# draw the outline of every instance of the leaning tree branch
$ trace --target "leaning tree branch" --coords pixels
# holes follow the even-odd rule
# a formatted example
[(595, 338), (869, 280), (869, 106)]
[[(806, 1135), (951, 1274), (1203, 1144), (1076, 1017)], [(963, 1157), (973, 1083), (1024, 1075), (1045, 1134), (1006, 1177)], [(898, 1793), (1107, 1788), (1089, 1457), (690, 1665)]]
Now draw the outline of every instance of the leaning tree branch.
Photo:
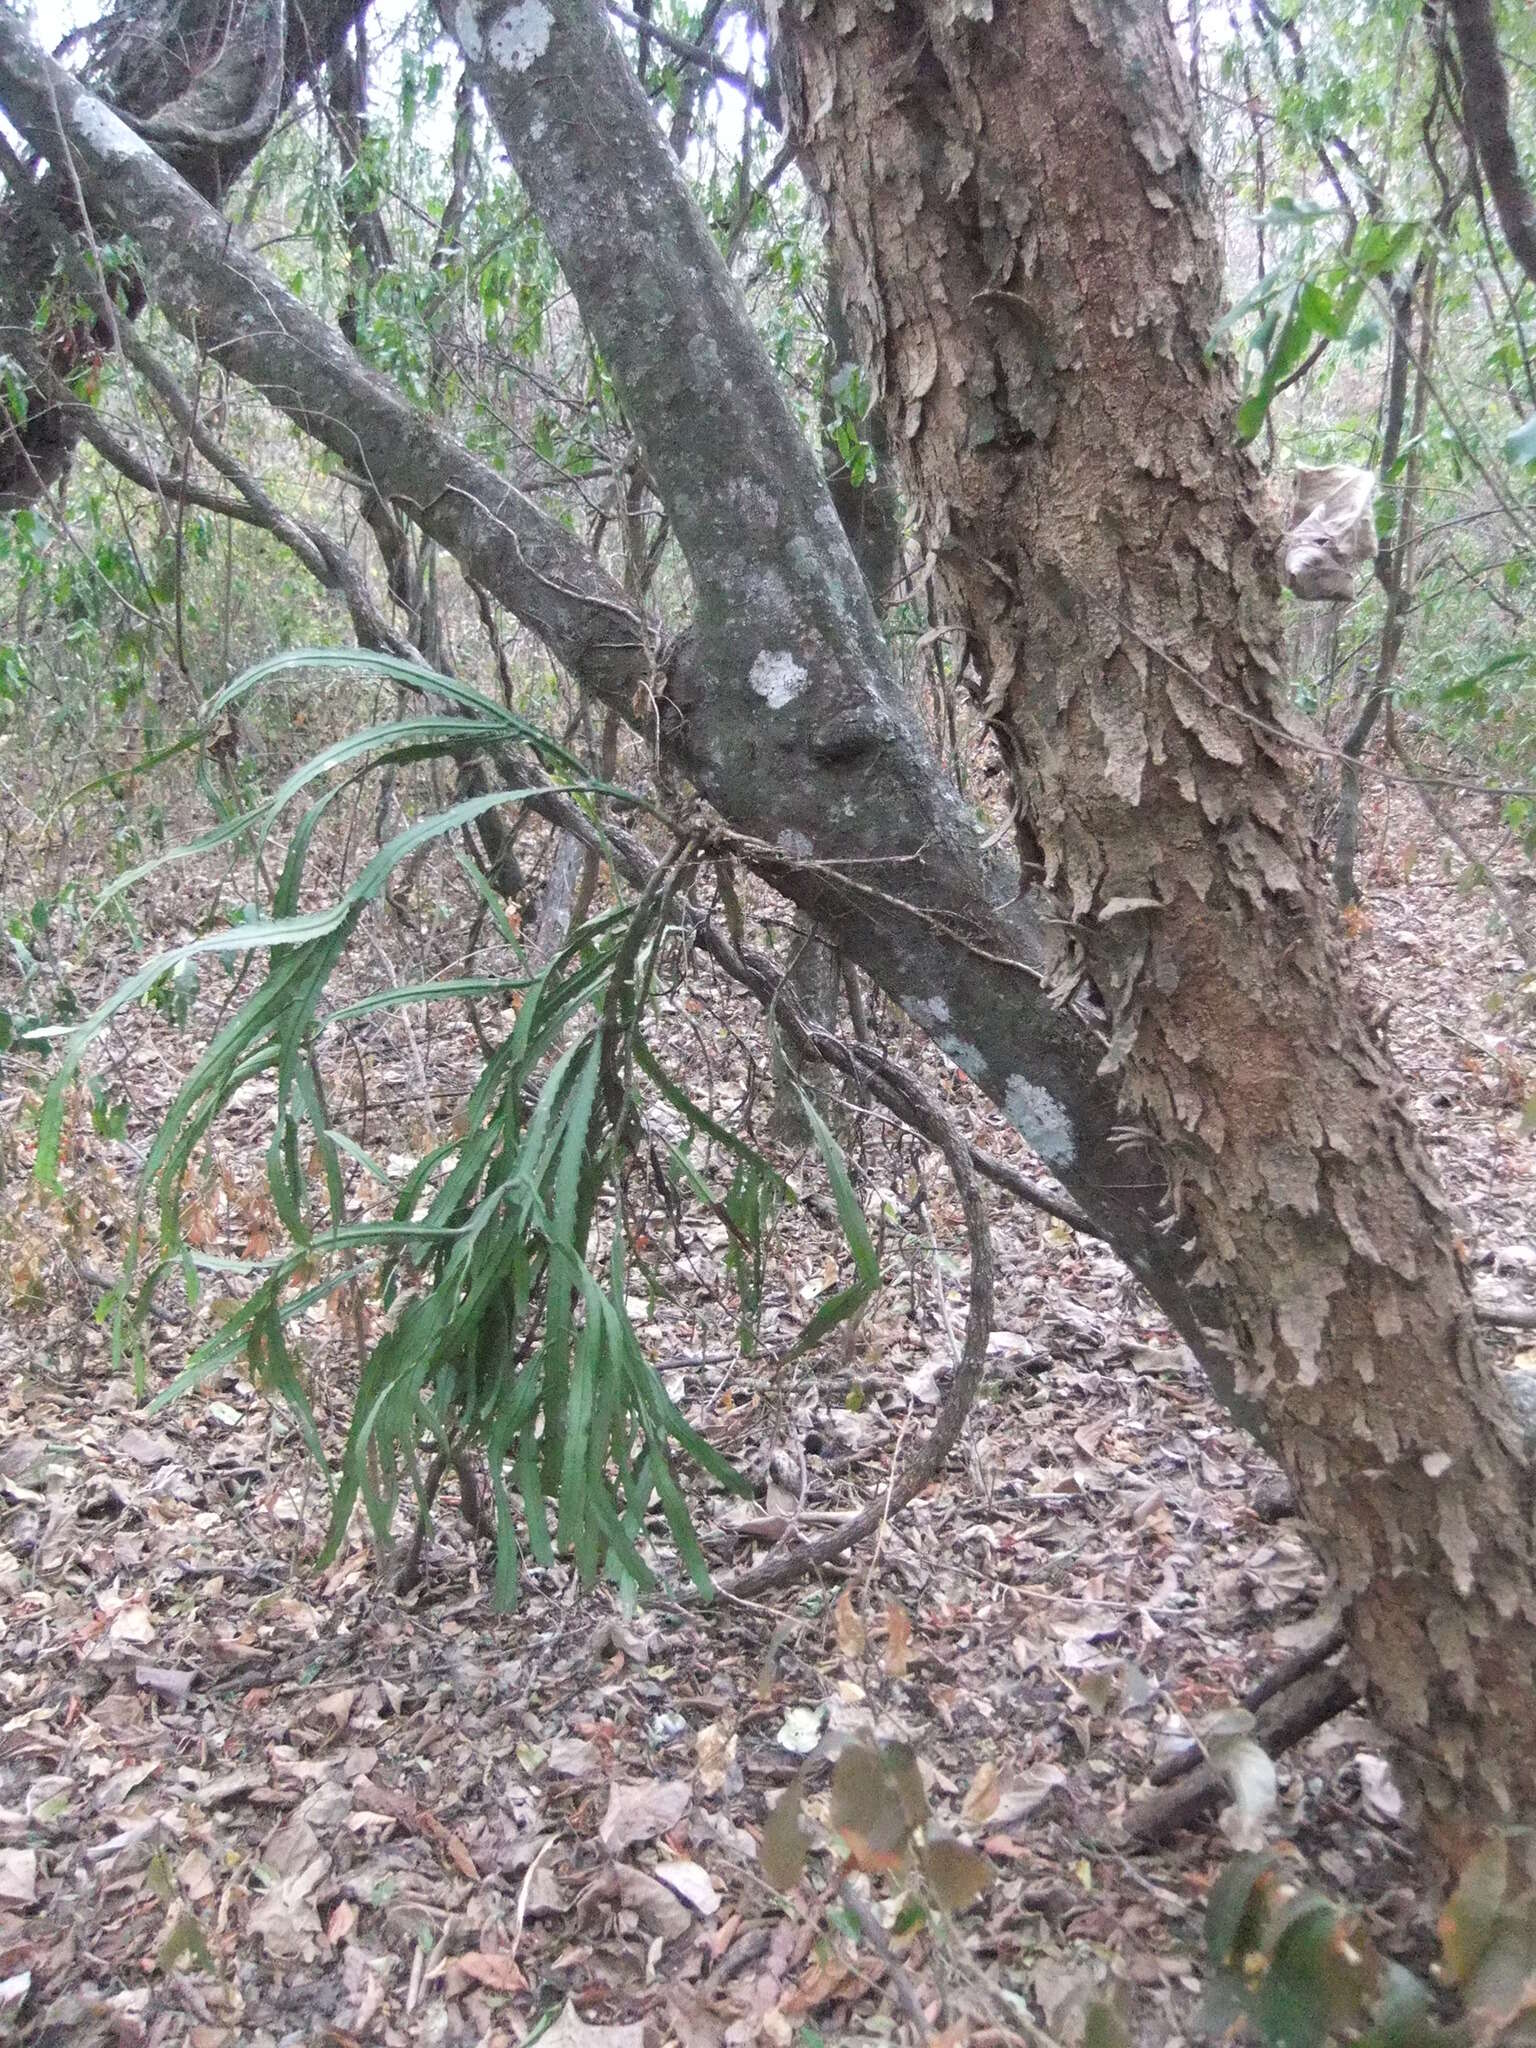
[(611, 0), (606, 0), (607, 12), (615, 19), (639, 31), (688, 63), (724, 83), (730, 84), (751, 100), (758, 101), (759, 91), (751, 77), (736, 70), (705, 45), (690, 41), (647, 20)]
[[(766, 847), (815, 849), (816, 861), (765, 863), (761, 871), (930, 1033), (956, 1052), (1145, 1284), (1244, 1425), (1263, 1436), (1258, 1408), (1238, 1393), (1223, 1301), (1206, 1283), (1193, 1240), (1163, 1226), (1166, 1169), (1128, 1129), (1096, 1035), (1071, 1008), (1054, 1006), (1037, 973), (1044, 942), (1028, 905), (1001, 901), (973, 823), (938, 772), (900, 686), (822, 478), (716, 249), (679, 179), (621, 51), (609, 39), (593, 71), (552, 81), (582, 106), (560, 130), (570, 147), (618, 148), (646, 171), (573, 220), (566, 199), (595, 189), (578, 166), (541, 164), (525, 107), (514, 125), (483, 65), (473, 66), (537, 195), (596, 340), (622, 370), (626, 401), (673, 514), (701, 601), (688, 638), (659, 650), (654, 627), (575, 536), (359, 358), (232, 235), (228, 223), (0, 8), (0, 93), (11, 121), (45, 155), (70, 160), (89, 205), (135, 242), (159, 303), (174, 325), (392, 499), (549, 647), (578, 683), (635, 725), (726, 819)], [(665, 310), (662, 329), (625, 335), (639, 292)], [(781, 508), (775, 527), (743, 517), (767, 493)], [(875, 873), (900, 874), (901, 894), (860, 882)], [(583, 34), (608, 31), (585, 9)]]
[[(1279, 1756), (1358, 1700), (1358, 1691), (1342, 1667), (1330, 1666), (1305, 1677), (1265, 1704), (1256, 1716), (1256, 1738), (1271, 1756)], [(1124, 1833), (1138, 1844), (1149, 1846), (1196, 1822), (1219, 1805), (1228, 1792), (1227, 1780), (1210, 1763), (1203, 1763), (1183, 1779), (1131, 1807), (1123, 1822)]]
[(1479, 161), (1509, 248), (1528, 278), (1536, 283), (1536, 207), (1523, 175), (1512, 137), (1508, 81), (1498, 47), (1490, 0), (1448, 0), (1461, 58), (1463, 108)]
[(1536, 1330), (1536, 1308), (1499, 1303), (1482, 1296), (1474, 1296), (1474, 1313), (1479, 1323), (1489, 1327), (1526, 1331)]
[(244, 154), (259, 146), (271, 131), (285, 95), (284, 55), (287, 23), (284, 0), (265, 0), (244, 10), (243, 34), (230, 33), (212, 67), (193, 79), (186, 94), (154, 113), (137, 115), (125, 109), (125, 115), (140, 134), (162, 148), (189, 149), (215, 156)]
[[(786, 976), (765, 956), (736, 945), (701, 906), (686, 898), (681, 907), (688, 939), (777, 1020), (798, 1057), (822, 1061), (864, 1088), (892, 1114), (927, 1136), (925, 1127), (910, 1123), (909, 1108), (921, 1096), (939, 1113), (916, 1076), (870, 1045), (844, 1037), (814, 1022), (802, 1009)], [(531, 763), (498, 762), (503, 778), (523, 786), (545, 784), (529, 801), (529, 808), (610, 861), (620, 875), (634, 886), (643, 887), (651, 880), (656, 863), (639, 840), (619, 825), (598, 826)], [(967, 1144), (968, 1165), (981, 1178), (1086, 1236), (1101, 1236), (1093, 1220), (1069, 1200), (1037, 1184), (1013, 1166), (973, 1144)], [(716, 833), (712, 846), (750, 863), (766, 850), (749, 846), (738, 834)]]
[(128, 481), (163, 504), (182, 504), (259, 529), (270, 530), (270, 522), (243, 498), (222, 493), (183, 476), (158, 469), (138, 455), (113, 429), (95, 406), (77, 398), (49, 367), (35, 357), (26, 367), (60, 412), (105, 461)]
[[(1343, 1647), (1346, 1639), (1342, 1623), (1334, 1622), (1315, 1643), (1294, 1653), (1261, 1677), (1244, 1693), (1240, 1705), (1255, 1714), (1271, 1700), (1326, 1663)], [(1199, 1742), (1192, 1740), (1156, 1765), (1148, 1775), (1153, 1786), (1163, 1786), (1177, 1781), (1197, 1768), (1203, 1756)]]

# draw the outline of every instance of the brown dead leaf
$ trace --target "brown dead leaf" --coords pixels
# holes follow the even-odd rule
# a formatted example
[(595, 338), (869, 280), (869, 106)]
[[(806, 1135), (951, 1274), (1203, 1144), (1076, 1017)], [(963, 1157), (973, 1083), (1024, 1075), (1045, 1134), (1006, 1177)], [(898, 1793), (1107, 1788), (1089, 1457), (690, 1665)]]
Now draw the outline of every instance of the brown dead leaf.
[(36, 1893), (37, 1859), (35, 1850), (23, 1849), (0, 1849), (0, 1902), (14, 1905), (29, 1906), (35, 1903)]
[(111, 1440), (113, 1452), (147, 1468), (152, 1468), (173, 1458), (176, 1454), (174, 1445), (163, 1435), (134, 1426), (114, 1432)]
[(184, 1898), (191, 1904), (202, 1904), (214, 1895), (215, 1887), (212, 1861), (204, 1850), (194, 1847), (183, 1856), (175, 1867), (176, 1884)]
[(109, 1641), (117, 1645), (142, 1645), (154, 1640), (156, 1629), (148, 1607), (144, 1602), (130, 1602), (119, 1609), (113, 1617), (108, 1632)]
[(867, 1633), (863, 1622), (853, 1605), (850, 1591), (845, 1588), (837, 1601), (834, 1611), (836, 1638), (839, 1650), (846, 1656), (857, 1657), (863, 1655), (867, 1644)]
[[(317, 1944), (322, 1932), (318, 1914), (307, 1893), (313, 1888), (304, 1872), (295, 1878), (283, 1880), (252, 1903), (247, 1922), (247, 1932), (260, 1937), (268, 1957), (275, 1962), (312, 1961), (317, 1951)], [(314, 1884), (324, 1875), (329, 1861), (322, 1862), (314, 1875)]]
[(834, 1768), (831, 1798), (831, 1822), (844, 1839), (854, 1862), (865, 1871), (890, 1871), (899, 1868), (905, 1859), (911, 1831), (903, 1801), (878, 1752), (858, 1744), (845, 1747)]
[(700, 1790), (712, 1795), (722, 1792), (735, 1765), (738, 1743), (734, 1715), (726, 1714), (699, 1730), (696, 1739), (696, 1764)]
[(1006, 1861), (1024, 1859), (1031, 1854), (1029, 1848), (1007, 1835), (995, 1834), (984, 1838), (981, 1845), (984, 1852), (993, 1859)]
[(313, 1711), (332, 1720), (339, 1732), (345, 1728), (351, 1717), (357, 1696), (357, 1687), (346, 1687), (331, 1692), (313, 1702)]
[(989, 1819), (996, 1828), (1006, 1829), (1031, 1816), (1052, 1801), (1068, 1783), (1067, 1773), (1055, 1764), (1046, 1762), (1030, 1766), (1022, 1772), (1011, 1772), (999, 1789), (998, 1801)]
[(541, 2048), (644, 2048), (644, 2022), (615, 2025), (593, 2025), (582, 2020), (570, 2001), (549, 2029), (540, 2036)]
[(885, 1618), (887, 1635), (886, 1645), (882, 1661), (885, 1674), (894, 1677), (906, 1676), (912, 1632), (911, 1619), (904, 1608), (892, 1601), (887, 1605)]
[(510, 1953), (478, 1951), (464, 1953), (451, 1959), (451, 1966), (485, 1988), (497, 1992), (514, 1993), (528, 1990), (528, 1981)]
[(679, 1896), (649, 1872), (622, 1863), (616, 1868), (615, 1876), (620, 1903), (637, 1914), (646, 1927), (666, 1941), (675, 1940), (689, 1931), (693, 1923), (689, 1908)]
[[(809, 2016), (839, 1994), (856, 1974), (851, 1965), (834, 1956), (814, 1961), (808, 1966), (798, 1983), (784, 1994), (779, 2003), (779, 2012), (797, 2017)], [(872, 1977), (879, 1973), (880, 1964), (872, 1961), (869, 1971)]]
[(675, 1893), (700, 1915), (706, 1917), (715, 1913), (721, 1904), (720, 1896), (706, 1870), (698, 1863), (688, 1859), (658, 1863), (655, 1870), (656, 1879)]
[(563, 1735), (553, 1738), (548, 1747), (547, 1760), (549, 1769), (560, 1776), (579, 1779), (598, 1775), (601, 1769), (601, 1755), (595, 1743), (582, 1737)]
[(975, 1774), (964, 1798), (961, 1809), (961, 1820), (969, 1827), (978, 1826), (993, 1817), (1000, 1803), (1000, 1776), (997, 1765), (990, 1761), (982, 1764)]
[(334, 1908), (325, 1925), (325, 1938), (333, 1948), (349, 1937), (357, 1925), (359, 1914), (356, 1904), (348, 1900), (343, 1900)]
[(135, 1683), (142, 1688), (151, 1691), (177, 1705), (184, 1704), (194, 1681), (194, 1674), (189, 1671), (140, 1663), (135, 1668)]
[(617, 1782), (611, 1785), (607, 1809), (598, 1832), (602, 1846), (615, 1856), (631, 1845), (664, 1834), (681, 1819), (691, 1802), (692, 1788), (687, 1779)]

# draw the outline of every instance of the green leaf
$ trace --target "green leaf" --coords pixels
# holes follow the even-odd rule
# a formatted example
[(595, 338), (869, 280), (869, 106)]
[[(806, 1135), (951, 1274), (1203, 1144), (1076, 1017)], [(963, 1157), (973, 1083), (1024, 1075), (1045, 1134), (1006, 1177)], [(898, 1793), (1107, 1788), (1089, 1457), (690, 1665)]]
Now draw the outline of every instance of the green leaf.
[(1336, 320), (1334, 302), (1330, 293), (1317, 280), (1310, 280), (1302, 284), (1299, 301), (1300, 313), (1307, 324), (1314, 330), (1335, 339), (1340, 338), (1347, 325), (1347, 320), (1341, 323)]
[(1205, 1919), (1205, 1940), (1208, 1957), (1217, 1968), (1241, 1969), (1244, 1959), (1260, 1945), (1264, 1917), (1277, 1873), (1277, 1862), (1273, 1853), (1235, 1856), (1211, 1888)]
[(853, 1861), (865, 1871), (894, 1871), (905, 1861), (912, 1836), (900, 1793), (887, 1774), (880, 1752), (863, 1745), (849, 1744), (838, 1757), (833, 1772), (830, 1809), (832, 1824), (844, 1838)]
[(1262, 389), (1252, 394), (1241, 403), (1235, 416), (1234, 429), (1236, 438), (1241, 445), (1253, 440), (1262, 427), (1269, 407), (1269, 394)]
[(1088, 2006), (1084, 2016), (1083, 2048), (1132, 2048), (1132, 2037), (1126, 2024), (1117, 2007), (1106, 2000), (1096, 2000)]
[(1370, 1979), (1360, 1952), (1349, 1945), (1340, 1908), (1312, 1894), (1292, 1915), (1277, 1939), (1254, 2003), (1255, 2020), (1265, 2038), (1279, 2048), (1322, 2048), (1337, 2028), (1354, 2023), (1359, 2018)]
[(201, 1971), (216, 1975), (217, 1966), (206, 1939), (196, 1919), (190, 1912), (181, 1911), (161, 1941), (155, 1953), (156, 1966), (163, 1975), (170, 1975), (184, 1962)]
[(1362, 2037), (1358, 2048), (1434, 2048), (1447, 2038), (1430, 2013), (1430, 1993), (1406, 1967), (1390, 1961), (1383, 1965), (1380, 1991), (1370, 2030)]
[(768, 1882), (778, 1891), (787, 1892), (793, 1889), (803, 1872), (810, 1844), (799, 1826), (804, 1787), (802, 1775), (796, 1774), (767, 1815), (759, 1848), (759, 1863)]
[(1467, 1863), (1436, 1927), (1442, 1943), (1442, 1971), (1448, 1983), (1463, 1986), (1471, 1976), (1492, 1937), (1494, 1927), (1507, 1893), (1509, 1866), (1507, 1839), (1497, 1832)]
[(855, 1279), (818, 1307), (790, 1356), (797, 1357), (822, 1340), (826, 1334), (860, 1310), (880, 1283), (880, 1268), (863, 1211), (854, 1191), (841, 1148), (816, 1109), (807, 1091), (796, 1084), (807, 1124), (826, 1167), (840, 1226), (854, 1263)]
[(987, 1858), (978, 1851), (952, 1839), (940, 1837), (928, 1839), (921, 1850), (921, 1862), (924, 1873), (936, 1896), (947, 1911), (958, 1912), (979, 1899), (995, 1880), (995, 1873)]

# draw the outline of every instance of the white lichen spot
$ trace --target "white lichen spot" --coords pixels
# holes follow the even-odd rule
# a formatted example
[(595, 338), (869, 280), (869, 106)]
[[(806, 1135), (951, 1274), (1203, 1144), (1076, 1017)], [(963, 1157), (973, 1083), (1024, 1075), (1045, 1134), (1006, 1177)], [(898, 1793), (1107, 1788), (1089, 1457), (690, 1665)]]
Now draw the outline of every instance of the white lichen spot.
[(472, 0), (458, 0), (453, 17), (453, 29), (465, 57), (471, 63), (477, 62), (484, 55), (484, 44), (480, 33)]
[(793, 858), (800, 859), (809, 858), (814, 850), (814, 843), (807, 835), (793, 828), (786, 828), (778, 834), (775, 843), (780, 851)]
[(542, 141), (546, 133), (546, 124), (542, 115), (535, 115), (529, 124), (527, 132), (529, 141), (535, 143)]
[(818, 504), (813, 516), (815, 524), (830, 532), (840, 530), (840, 520), (835, 507), (830, 501), (824, 500)]
[(986, 1059), (978, 1048), (954, 1034), (946, 1033), (939, 1037), (938, 1042), (942, 1050), (965, 1073), (980, 1084), (984, 1083), (988, 1071)]
[(486, 44), (490, 58), (498, 67), (520, 73), (526, 71), (548, 48), (554, 18), (544, 0), (515, 0), (515, 4), (504, 11), (490, 29)]
[(926, 996), (909, 996), (901, 999), (901, 1006), (913, 1020), (925, 1028), (931, 1030), (948, 1023), (951, 1018), (950, 1008), (945, 998), (940, 995)]
[(749, 673), (749, 686), (771, 709), (783, 709), (802, 693), (809, 681), (808, 673), (787, 650), (764, 650), (757, 655)]
[(1046, 1090), (1016, 1075), (1009, 1078), (1005, 1091), (1004, 1106), (1010, 1120), (1043, 1161), (1051, 1165), (1063, 1166), (1071, 1164), (1076, 1156), (1075, 1140), (1070, 1122), (1063, 1108)]
[(1450, 1467), (1453, 1461), (1451, 1455), (1442, 1450), (1425, 1453), (1420, 1460), (1423, 1471), (1432, 1480), (1440, 1478)]
[(132, 158), (153, 156), (151, 145), (138, 135), (101, 102), (83, 95), (75, 105), (75, 126), (79, 136), (91, 151), (106, 163), (119, 162)]

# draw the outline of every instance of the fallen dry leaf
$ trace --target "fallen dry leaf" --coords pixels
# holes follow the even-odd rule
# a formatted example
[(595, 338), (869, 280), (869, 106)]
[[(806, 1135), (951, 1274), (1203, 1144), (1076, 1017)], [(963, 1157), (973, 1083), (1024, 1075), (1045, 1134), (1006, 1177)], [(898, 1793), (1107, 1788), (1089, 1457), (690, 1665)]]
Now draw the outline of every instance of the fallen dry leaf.
[(721, 1902), (720, 1896), (708, 1874), (702, 1866), (690, 1859), (659, 1863), (655, 1868), (654, 1876), (702, 1916), (709, 1916), (717, 1911)]
[(885, 1614), (887, 1638), (882, 1662), (886, 1674), (893, 1677), (906, 1676), (912, 1632), (911, 1617), (897, 1602), (888, 1603)]
[(804, 1789), (802, 1776), (798, 1774), (782, 1792), (766, 1819), (759, 1848), (759, 1863), (770, 1884), (780, 1891), (792, 1890), (803, 1871), (810, 1844), (800, 1829), (799, 1820)]
[(154, 1639), (156, 1630), (147, 1605), (134, 1601), (122, 1607), (113, 1617), (108, 1632), (108, 1639), (115, 1644), (146, 1644)]
[(0, 1850), (0, 1900), (13, 1905), (29, 1906), (36, 1902), (37, 1857), (34, 1850), (22, 1848)]
[(693, 1917), (687, 1905), (678, 1895), (649, 1872), (627, 1864), (620, 1864), (616, 1872), (618, 1893), (621, 1904), (638, 1914), (643, 1924), (667, 1941), (676, 1940), (693, 1926)]
[(528, 1981), (512, 1956), (504, 1952), (470, 1951), (451, 1958), (451, 1966), (487, 1989), (505, 1993), (514, 1993), (528, 1990)]
[(176, 1456), (175, 1446), (163, 1435), (134, 1426), (113, 1433), (112, 1443), (114, 1452), (145, 1468), (152, 1468)]
[(561, 2013), (550, 2028), (540, 2036), (540, 2048), (644, 2048), (644, 2022), (611, 2025), (593, 2024), (583, 2021), (569, 2000)]
[(633, 1844), (664, 1834), (681, 1819), (691, 1802), (692, 1788), (687, 1779), (617, 1782), (611, 1787), (606, 1811), (598, 1832), (603, 1847), (615, 1856)]
[(922, 1853), (923, 1870), (941, 1904), (950, 1912), (960, 1911), (980, 1897), (993, 1883), (995, 1875), (986, 1857), (968, 1846), (946, 1837), (927, 1841)]
[(990, 1761), (982, 1764), (975, 1774), (962, 1802), (961, 1817), (966, 1826), (977, 1826), (993, 1818), (1000, 1804), (1000, 1774), (996, 1764)]
[(847, 1656), (862, 1656), (866, 1648), (867, 1634), (864, 1624), (853, 1605), (850, 1591), (845, 1588), (835, 1605), (834, 1616), (837, 1643), (840, 1651)]
[(548, 1746), (547, 1757), (548, 1768), (561, 1776), (577, 1779), (598, 1775), (601, 1769), (601, 1755), (596, 1745), (585, 1738), (563, 1735), (553, 1739)]
[(696, 1739), (696, 1767), (700, 1787), (706, 1794), (715, 1795), (723, 1791), (736, 1761), (738, 1738), (733, 1716), (723, 1716), (698, 1731)]

